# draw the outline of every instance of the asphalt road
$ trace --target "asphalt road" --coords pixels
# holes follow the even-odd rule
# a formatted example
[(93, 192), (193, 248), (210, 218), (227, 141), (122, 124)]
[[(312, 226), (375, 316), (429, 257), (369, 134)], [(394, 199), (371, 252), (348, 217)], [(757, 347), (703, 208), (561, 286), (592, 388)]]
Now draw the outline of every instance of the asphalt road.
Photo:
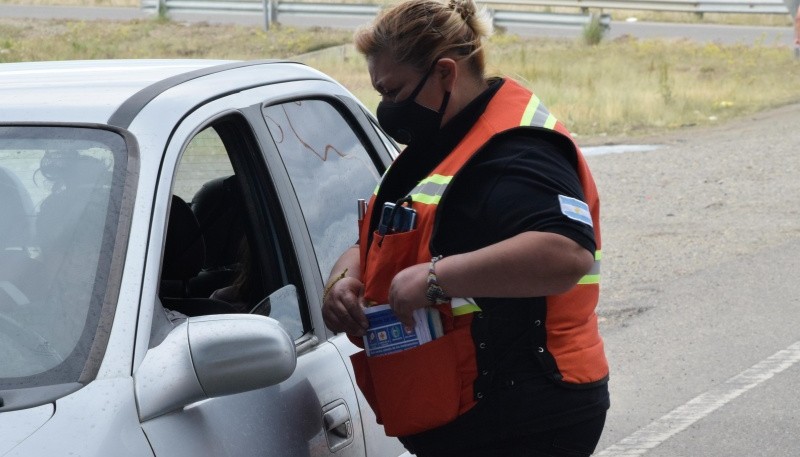
[(598, 451), (599, 455), (616, 457), (640, 455), (669, 457), (688, 456), (720, 457), (729, 456), (800, 456), (800, 398), (797, 394), (800, 362), (800, 287), (795, 277), (800, 237), (796, 236), (781, 245), (768, 248), (751, 257), (726, 261), (715, 267), (670, 284), (662, 284), (663, 289), (651, 297), (653, 307), (648, 311), (604, 332), (609, 361), (613, 369), (611, 378), (612, 406)]
[[(695, 24), (672, 24), (637, 22), (612, 21), (607, 38), (613, 39), (628, 35), (640, 38), (686, 39), (705, 42), (717, 42), (727, 44), (752, 44), (756, 43), (784, 45), (788, 46), (792, 44), (793, 32), (791, 27), (760, 27)], [(148, 17), (148, 14), (137, 8), (42, 6), (8, 5), (0, 4), (0, 17), (58, 18), (123, 20)], [(370, 20), (364, 17), (339, 16), (335, 17), (293, 14), (283, 14), (278, 19), (283, 24), (293, 26), (323, 26), (352, 29)], [(248, 25), (263, 26), (265, 20), (260, 13), (191, 13), (178, 11), (170, 13), (172, 19), (182, 21), (206, 21), (210, 23), (234, 23)], [(508, 27), (508, 31), (526, 36), (569, 38), (580, 37), (581, 27), (572, 26), (532, 25)]]
[[(635, 212), (616, 210), (628, 218), (612, 217), (604, 227), (604, 282), (608, 299), (631, 282), (621, 276), (620, 264), (632, 264), (647, 271), (628, 294), (610, 302), (601, 300), (600, 315), (608, 318), (601, 326), (611, 367), (612, 406), (597, 454), (612, 457), (647, 455), (655, 457), (800, 456), (800, 397), (797, 393), (800, 359), (800, 282), (796, 278), (800, 240), (800, 186), (795, 174), (800, 168), (800, 104), (792, 104), (710, 128), (682, 130), (647, 140), (664, 146), (656, 151), (591, 157), (590, 163), (605, 197), (606, 215), (614, 215), (611, 207), (625, 205)], [(635, 245), (655, 246), (657, 252), (630, 259)], [(637, 204), (637, 196), (645, 192), (653, 204)]]

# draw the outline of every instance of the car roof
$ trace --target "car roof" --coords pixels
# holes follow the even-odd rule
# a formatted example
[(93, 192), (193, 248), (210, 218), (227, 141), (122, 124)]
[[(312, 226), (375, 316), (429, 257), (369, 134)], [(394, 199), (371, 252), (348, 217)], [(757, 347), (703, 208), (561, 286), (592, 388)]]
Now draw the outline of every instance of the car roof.
[[(282, 68), (283, 72), (259, 71), (257, 84), (269, 84), (275, 78), (285, 80), (287, 68), (298, 79), (310, 78), (319, 79), (322, 74), (302, 65), (284, 61), (249, 61), (165, 59), (161, 60), (112, 60), (35, 62), (0, 64), (0, 98), (2, 105), (0, 112), (0, 122), (77, 122), (109, 124), (126, 127), (128, 122), (150, 101), (164, 91), (188, 81), (204, 77), (218, 78), (213, 86), (221, 92), (228, 92), (236, 87), (230, 87), (231, 79), (220, 75), (242, 68), (263, 65)], [(197, 95), (204, 98), (214, 95), (206, 93)], [(281, 73), (281, 77), (269, 75)], [(242, 84), (240, 79), (234, 84)]]

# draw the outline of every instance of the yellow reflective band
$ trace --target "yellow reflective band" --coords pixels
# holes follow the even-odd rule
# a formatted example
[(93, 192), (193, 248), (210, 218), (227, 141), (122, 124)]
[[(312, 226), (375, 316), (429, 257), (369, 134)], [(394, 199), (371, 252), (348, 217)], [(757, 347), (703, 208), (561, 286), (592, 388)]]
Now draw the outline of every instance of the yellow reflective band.
[(378, 192), (380, 185), (380, 181), (376, 186), (373, 192), (373, 195), (377, 195), (378, 193)]
[(468, 304), (470, 305), (465, 305), (457, 307), (452, 309), (453, 316), (459, 316), (468, 314), (470, 313), (479, 312), (482, 310), (475, 304)]
[(531, 125), (531, 122), (538, 108), (540, 103), (540, 99), (536, 95), (532, 95), (532, 96), (524, 112), (521, 120), (519, 125), (526, 126)]
[(534, 95), (532, 95), (520, 121), (520, 126), (528, 126), (541, 127), (552, 130), (556, 127), (557, 120), (547, 109), (541, 102), (539, 98)]
[(591, 275), (586, 275), (579, 280), (578, 284), (580, 285), (584, 285), (599, 284), (600, 282), (600, 274), (589, 274)]
[(434, 174), (420, 181), (420, 185), (426, 182), (431, 182), (437, 184), (442, 184), (440, 185), (448, 184), (452, 180), (453, 176), (446, 176), (438, 174)]
[(546, 128), (552, 130), (555, 126), (557, 120), (552, 114), (548, 116), (548, 117), (544, 124), (544, 128)]
[(416, 203), (427, 204), (438, 204), (442, 196), (434, 195), (430, 195), (419, 193), (411, 195), (412, 200)]
[(438, 204), (447, 186), (453, 177), (436, 174), (428, 177), (420, 181), (416, 187), (412, 190), (410, 195), (413, 201), (424, 204)]
[(599, 284), (600, 280), (602, 251), (598, 250), (595, 253), (595, 259), (593, 263), (592, 267), (588, 273), (582, 277), (578, 284)]
[(478, 305), (468, 299), (456, 297), (451, 299), (451, 308), (453, 316), (460, 316), (476, 312), (480, 312), (481, 310)]

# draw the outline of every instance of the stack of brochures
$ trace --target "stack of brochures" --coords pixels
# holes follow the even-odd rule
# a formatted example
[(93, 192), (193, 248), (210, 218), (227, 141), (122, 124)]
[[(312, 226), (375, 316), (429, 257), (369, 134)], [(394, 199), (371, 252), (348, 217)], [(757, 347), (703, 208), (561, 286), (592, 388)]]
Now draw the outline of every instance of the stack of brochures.
[(434, 308), (426, 307), (415, 310), (414, 314), (415, 326), (411, 329), (407, 329), (397, 318), (388, 304), (367, 307), (364, 311), (369, 323), (369, 328), (363, 337), (365, 350), (367, 356), (387, 355), (422, 345), (443, 335), (441, 319), (438, 311)]

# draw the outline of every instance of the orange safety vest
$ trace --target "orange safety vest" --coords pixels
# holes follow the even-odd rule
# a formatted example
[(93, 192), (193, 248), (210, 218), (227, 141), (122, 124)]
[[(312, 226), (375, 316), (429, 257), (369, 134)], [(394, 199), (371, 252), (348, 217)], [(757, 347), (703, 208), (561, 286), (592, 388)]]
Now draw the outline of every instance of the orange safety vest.
[[(436, 305), (443, 321), (444, 336), (418, 347), (389, 355), (366, 357), (363, 350), (352, 357), (358, 384), (389, 436), (402, 436), (417, 433), (446, 424), (473, 407), (484, 393), (475, 391), (474, 385), (477, 375), (476, 346), (471, 334), (472, 315), (481, 309), (471, 298), (453, 298), (449, 304)], [(515, 128), (549, 129), (572, 139), (565, 127), (551, 115), (534, 94), (513, 81), (505, 80), (478, 120), (454, 150), (424, 179), (410, 193), (413, 208), (417, 211), (417, 228), (411, 231), (382, 236), (372, 230), (371, 220), (378, 188), (373, 195), (360, 229), (361, 276), (365, 286), (365, 300), (377, 303), (387, 303), (389, 286), (395, 275), (407, 266), (430, 262), (432, 255), (430, 246), (436, 212), (442, 196), (467, 161), (497, 134)], [(599, 263), (601, 256), (599, 201), (594, 181), (576, 144), (577, 171), (590, 212), (596, 242), (595, 267), (571, 290), (563, 294), (546, 297), (545, 344), (537, 350), (556, 362), (552, 377), (559, 382), (581, 385), (606, 382), (608, 368), (595, 312), (599, 294)]]

